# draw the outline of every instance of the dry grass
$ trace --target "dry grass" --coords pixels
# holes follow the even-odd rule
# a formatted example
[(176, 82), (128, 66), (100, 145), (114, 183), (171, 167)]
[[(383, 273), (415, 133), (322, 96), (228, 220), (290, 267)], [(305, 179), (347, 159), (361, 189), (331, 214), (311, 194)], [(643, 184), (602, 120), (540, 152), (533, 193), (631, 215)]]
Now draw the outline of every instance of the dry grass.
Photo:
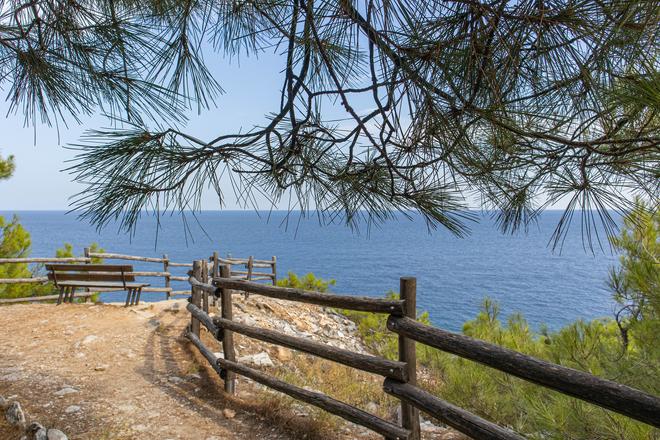
[[(393, 420), (396, 416), (397, 401), (383, 392), (382, 387), (382, 378), (326, 360), (307, 355), (299, 354), (286, 364), (286, 368), (274, 368), (273, 373), (280, 379), (297, 386), (310, 390), (321, 392), (339, 400), (357, 407), (387, 420)], [(321, 432), (337, 431), (345, 425), (345, 421), (322, 410), (312, 406), (304, 405), (292, 398), (278, 394), (268, 396), (271, 403), (281, 408), (288, 408), (296, 413), (308, 413), (310, 421), (314, 424), (314, 431)]]

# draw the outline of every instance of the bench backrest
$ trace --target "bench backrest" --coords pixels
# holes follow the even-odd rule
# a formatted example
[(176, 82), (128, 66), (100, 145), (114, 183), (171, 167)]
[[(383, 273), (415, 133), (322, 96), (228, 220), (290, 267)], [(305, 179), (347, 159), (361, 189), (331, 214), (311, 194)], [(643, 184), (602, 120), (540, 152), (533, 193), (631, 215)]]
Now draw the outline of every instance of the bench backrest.
[(95, 264), (46, 264), (45, 266), (48, 271), (48, 279), (54, 282), (56, 286), (59, 281), (80, 281), (83, 285), (85, 281), (94, 282), (114, 282), (121, 283), (125, 286), (126, 282), (130, 282), (135, 281), (135, 276), (129, 273), (133, 272), (133, 265), (117, 265)]

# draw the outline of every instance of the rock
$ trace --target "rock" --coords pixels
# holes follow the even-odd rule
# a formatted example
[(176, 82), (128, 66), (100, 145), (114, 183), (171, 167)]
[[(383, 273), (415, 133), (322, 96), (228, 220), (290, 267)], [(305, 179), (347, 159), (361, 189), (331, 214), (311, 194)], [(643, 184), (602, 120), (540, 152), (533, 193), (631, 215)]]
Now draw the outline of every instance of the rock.
[(19, 380), (22, 378), (21, 374), (17, 372), (13, 372), (3, 376), (0, 376), (0, 380), (7, 382), (14, 382)]
[(47, 434), (47, 430), (39, 423), (34, 422), (27, 428), (27, 432), (31, 435), (30, 440), (48, 440)]
[(139, 317), (145, 320), (154, 318), (156, 315), (153, 313), (148, 311), (135, 309), (131, 309), (131, 312), (135, 314)]
[(21, 407), (20, 402), (14, 401), (8, 406), (5, 412), (5, 417), (9, 424), (15, 426), (19, 426), (25, 424), (25, 416)]
[(181, 310), (181, 304), (178, 302), (174, 302), (163, 310), (168, 311), (172, 313), (179, 313)]
[(287, 362), (291, 360), (293, 356), (292, 351), (289, 349), (284, 347), (278, 346), (277, 348), (276, 346), (276, 350), (275, 357), (282, 362)]
[(0, 396), (0, 409), (4, 409), (3, 410), (9, 406), (10, 402), (6, 400), (3, 396)]
[(135, 406), (131, 404), (120, 404), (116, 406), (121, 412), (130, 413), (132, 413), (138, 410), (139, 409)]
[(366, 406), (366, 411), (371, 413), (374, 414), (378, 411), (379, 406), (374, 402), (369, 402)]
[(81, 411), (81, 407), (77, 405), (70, 405), (72, 406), (69, 406), (65, 409), (65, 413), (69, 414), (76, 413)]
[(97, 365), (94, 369), (94, 370), (99, 372), (107, 370), (109, 366), (105, 364), (101, 365)]
[(88, 345), (98, 340), (99, 339), (98, 336), (94, 335), (89, 335), (85, 337), (81, 342), (82, 345)]
[(47, 440), (68, 440), (68, 437), (61, 431), (57, 429), (49, 429), (47, 433)]
[(240, 323), (251, 326), (255, 326), (257, 325), (257, 321), (255, 319), (248, 315), (243, 315), (245, 316), (239, 316), (237, 319)]
[(169, 381), (173, 383), (178, 384), (183, 382), (185, 381), (181, 378), (176, 376), (172, 376), (168, 378)]
[(54, 395), (61, 397), (69, 394), (78, 393), (78, 390), (72, 387), (65, 387), (54, 393)]
[(257, 354), (245, 356), (238, 359), (238, 363), (239, 362), (250, 364), (256, 366), (272, 367), (274, 364), (271, 359), (267, 352), (262, 352)]
[(45, 428), (40, 423), (36, 422), (32, 422), (26, 429), (26, 432), (31, 433), (33, 433)]
[(47, 431), (44, 427), (33, 434), (32, 440), (48, 440), (48, 436)]
[(225, 408), (223, 411), (223, 416), (228, 419), (232, 419), (234, 418), (236, 414), (235, 411), (228, 408)]

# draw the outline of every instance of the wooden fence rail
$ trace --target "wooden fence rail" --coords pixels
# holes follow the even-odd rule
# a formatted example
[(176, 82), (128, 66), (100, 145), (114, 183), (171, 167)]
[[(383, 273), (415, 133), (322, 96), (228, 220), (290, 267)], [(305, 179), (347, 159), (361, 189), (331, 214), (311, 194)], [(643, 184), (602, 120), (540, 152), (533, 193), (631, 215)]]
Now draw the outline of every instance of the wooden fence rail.
[(215, 286), (280, 299), (307, 303), (330, 307), (340, 308), (353, 310), (388, 314), (392, 313), (397, 314), (403, 314), (404, 310), (404, 301), (400, 300), (390, 300), (359, 296), (334, 294), (330, 295), (312, 291), (307, 291), (300, 289), (270, 286), (247, 281), (237, 280), (217, 277), (213, 281)]
[[(416, 372), (415, 343), (420, 342), (435, 348), (488, 366), (523, 379), (603, 407), (656, 427), (660, 427), (660, 398), (636, 389), (594, 376), (588, 373), (557, 365), (492, 344), (416, 322), (416, 280), (412, 278), (401, 278), (399, 301), (342, 295), (326, 294), (296, 289), (270, 286), (232, 278), (231, 266), (213, 267), (212, 284), (196, 276), (205, 262), (195, 262), (190, 282), (193, 293), (188, 309), (191, 314), (192, 324), (189, 338), (224, 379), (226, 391), (233, 392), (233, 374), (239, 374), (307, 403), (314, 405), (381, 434), (387, 439), (398, 438), (416, 440), (420, 439), (419, 410), (440, 420), (458, 431), (478, 440), (520, 440), (525, 438), (506, 427), (502, 427), (443, 400), (417, 387)], [(298, 337), (293, 337), (274, 331), (233, 321), (231, 314), (231, 294), (241, 292), (281, 299), (337, 308), (389, 314), (387, 328), (399, 336), (399, 361), (389, 361), (379, 357), (349, 352)], [(401, 400), (401, 427), (325, 395), (303, 390), (236, 362), (231, 337), (233, 332), (266, 342), (283, 346), (334, 361), (355, 368), (384, 376), (383, 391)], [(215, 337), (223, 342), (224, 359), (217, 359), (200, 341), (200, 323)], [(222, 295), (222, 317), (212, 317), (201, 306), (203, 296)]]
[(38, 258), (0, 258), (0, 264), (22, 263), (26, 263), (30, 264), (35, 263), (90, 263), (92, 259), (83, 257), (49, 258), (48, 257), (42, 258)]
[(497, 345), (422, 324), (410, 318), (390, 316), (387, 323), (388, 329), (398, 334), (441, 350), (488, 366), (523, 379), (603, 407), (660, 428), (660, 398), (625, 385), (597, 377), (588, 373), (548, 362)]
[[(225, 258), (219, 257), (216, 251), (209, 257), (209, 261), (212, 265), (211, 273), (215, 277), (219, 276), (219, 267), (222, 265), (244, 265), (246, 270), (232, 270), (229, 278), (242, 279), (249, 281), (270, 280), (274, 286), (277, 281), (276, 258), (274, 255), (271, 260), (260, 260), (254, 259), (252, 255), (248, 259), (234, 258)], [(253, 268), (270, 268), (272, 272), (255, 272)]]
[[(150, 286), (142, 288), (142, 292), (166, 293), (167, 300), (175, 295), (189, 295), (190, 289), (176, 290), (172, 287), (172, 281), (183, 282), (189, 281), (189, 276), (185, 274), (177, 275), (172, 273), (172, 268), (192, 268), (192, 263), (172, 262), (166, 254), (161, 257), (149, 257), (107, 252), (91, 252), (89, 248), (85, 248), (83, 257), (67, 257), (63, 258), (51, 257), (9, 258), (0, 259), (0, 264), (78, 263), (91, 263), (93, 259), (120, 260), (159, 264), (163, 266), (160, 271), (139, 270), (125, 273), (129, 276), (159, 278), (163, 278), (163, 286)], [(276, 256), (269, 260), (256, 260), (252, 256), (246, 259), (225, 259), (218, 256), (217, 251), (210, 259), (215, 258), (217, 262), (215, 266), (219, 267), (220, 262), (232, 262), (245, 265), (247, 271), (237, 271), (235, 279), (248, 279), (254, 281), (271, 281), (274, 285), (276, 281)], [(48, 277), (40, 276), (41, 277), (0, 279), (0, 285), (19, 284), (44, 284), (49, 282)], [(10, 303), (44, 301), (49, 300), (48, 296), (37, 296), (20, 298), (0, 299), (0, 304)], [(271, 273), (261, 272), (253, 272), (253, 267), (271, 267)], [(116, 290), (100, 288), (94, 292), (111, 292)], [(92, 295), (77, 295), (83, 297), (89, 297)]]
[[(233, 321), (231, 295), (241, 292), (324, 306), (386, 314), (397, 313), (403, 315), (407, 308), (414, 310), (414, 285), (402, 301), (343, 295), (331, 295), (299, 289), (269, 286), (244, 280), (236, 280), (231, 278), (233, 272), (228, 264), (221, 266), (212, 279), (212, 283), (200, 281), (199, 277), (206, 262), (196, 261), (189, 281), (192, 289), (191, 302), (186, 309), (192, 314), (189, 337), (224, 380), (226, 392), (234, 393), (234, 374), (239, 374), (302, 401), (316, 406), (383, 435), (388, 439), (402, 439), (419, 440), (419, 418), (409, 417), (403, 419), (402, 427), (346, 403), (338, 401), (324, 394), (310, 391), (294, 386), (254, 369), (238, 363), (235, 358), (232, 335), (236, 333), (265, 342), (278, 345), (326, 359), (360, 370), (395, 380), (399, 383), (407, 383), (415, 371), (410, 362), (389, 360), (382, 357), (358, 353), (299, 337), (295, 337), (271, 330)], [(224, 359), (218, 359), (201, 343), (200, 332), (203, 325), (214, 338), (223, 343)], [(221, 317), (211, 317), (202, 307), (204, 296), (213, 295), (222, 297)], [(410, 414), (416, 415), (417, 409), (402, 400), (402, 408), (411, 408)], [(404, 342), (404, 352), (409, 356), (408, 343)]]
[(432, 415), (462, 433), (476, 439), (523, 440), (525, 438), (509, 429), (497, 425), (443, 400), (413, 385), (386, 378), (383, 387), (385, 392), (406, 402), (427, 413)]

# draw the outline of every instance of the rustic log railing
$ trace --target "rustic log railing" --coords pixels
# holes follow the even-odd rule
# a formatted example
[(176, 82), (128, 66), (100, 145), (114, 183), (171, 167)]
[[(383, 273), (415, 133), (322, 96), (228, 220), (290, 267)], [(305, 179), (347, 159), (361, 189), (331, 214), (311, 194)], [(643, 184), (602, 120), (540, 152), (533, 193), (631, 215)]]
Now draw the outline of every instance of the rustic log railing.
[[(90, 263), (94, 259), (135, 261), (162, 265), (162, 270), (145, 271), (145, 270), (126, 273), (126, 275), (140, 277), (154, 277), (163, 279), (163, 286), (151, 286), (143, 288), (143, 292), (156, 292), (165, 293), (168, 299), (176, 295), (189, 295), (190, 289), (176, 290), (172, 287), (172, 281), (185, 282), (190, 278), (184, 272), (180, 275), (173, 273), (171, 268), (192, 268), (192, 263), (180, 263), (171, 261), (166, 253), (161, 257), (148, 257), (106, 252), (91, 252), (89, 248), (84, 248), (84, 257), (50, 258), (46, 257), (18, 258), (8, 258), (0, 259), (0, 264), (12, 264), (21, 263), (30, 264), (53, 263)], [(247, 259), (231, 258), (220, 258), (216, 252), (208, 259), (214, 263), (213, 268), (219, 268), (221, 264), (244, 264), (247, 271), (236, 271), (231, 275), (236, 279), (247, 279), (255, 281), (266, 280), (276, 284), (276, 256), (269, 260), (258, 260), (251, 256)], [(10, 278), (0, 279), (0, 285), (7, 284), (43, 284), (49, 282), (48, 277), (44, 276), (27, 278)], [(12, 303), (45, 301), (52, 300), (52, 295), (38, 296), (18, 298), (0, 299), (0, 304), (8, 304)], [(99, 292), (109, 292), (113, 289), (96, 289), (95, 292), (82, 292), (76, 293), (75, 297), (88, 298)], [(263, 268), (271, 268), (271, 273), (261, 272), (254, 272), (252, 268)]]
[[(389, 316), (387, 324), (388, 329), (402, 336), (441, 350), (482, 364), (531, 382), (608, 409), (656, 427), (660, 427), (660, 398), (642, 391), (577, 370), (548, 362), (493, 344), (419, 323), (407, 317)], [(430, 407), (427, 399), (420, 399), (420, 395), (410, 392), (409, 388), (398, 387), (391, 382), (385, 387), (388, 393), (407, 400), (423, 410)], [(494, 438), (484, 436), (476, 438)], [(442, 404), (446, 402), (435, 402)]]
[[(239, 265), (243, 265), (246, 270), (232, 270), (231, 274), (231, 278), (242, 280), (255, 281), (266, 280), (271, 281), (273, 285), (276, 285), (277, 279), (277, 263), (276, 256), (273, 256), (271, 260), (258, 260), (251, 256), (246, 259), (238, 258), (225, 258), (219, 257), (216, 251), (209, 257), (209, 261), (212, 265), (211, 273), (215, 276), (219, 276), (218, 270), (221, 265), (228, 265), (232, 266)], [(269, 268), (271, 272), (255, 272), (253, 268)]]
[[(588, 373), (557, 365), (492, 344), (416, 322), (416, 280), (412, 278), (401, 278), (399, 301), (345, 295), (325, 294), (297, 289), (276, 287), (231, 278), (232, 271), (229, 266), (214, 267), (212, 281), (202, 277), (204, 261), (194, 262), (190, 280), (192, 295), (188, 309), (191, 314), (191, 326), (187, 336), (224, 380), (226, 392), (234, 393), (234, 374), (239, 374), (299, 400), (316, 406), (381, 434), (387, 439), (399, 438), (416, 440), (420, 438), (419, 411), (422, 411), (476, 440), (521, 440), (525, 438), (508, 428), (499, 426), (416, 387), (415, 343), (419, 342), (443, 351), (474, 361), (534, 383), (605, 408), (656, 427), (660, 427), (660, 398), (636, 389), (594, 376)], [(262, 295), (268, 297), (338, 308), (389, 314), (387, 328), (399, 336), (399, 361), (391, 361), (375, 356), (359, 354), (269, 330), (232, 321), (231, 294), (240, 292)], [(320, 393), (311, 392), (281, 381), (262, 372), (237, 363), (234, 354), (232, 332), (270, 343), (280, 345), (327, 359), (384, 377), (383, 390), (401, 401), (401, 427)], [(215, 357), (199, 338), (201, 325), (223, 344), (224, 359)], [(222, 298), (221, 317), (211, 317), (202, 305), (203, 297), (216, 294)]]
[[(395, 380), (399, 383), (408, 383), (411, 375), (410, 364), (404, 361), (393, 361), (377, 356), (363, 354), (298, 337), (294, 337), (275, 331), (232, 321), (232, 294), (241, 292), (324, 306), (386, 314), (394, 313), (403, 316), (407, 307), (414, 303), (414, 288), (408, 292), (405, 300), (392, 300), (344, 295), (331, 295), (297, 289), (270, 286), (248, 281), (241, 281), (231, 278), (233, 272), (228, 264), (220, 266), (219, 276), (212, 277), (211, 283), (200, 280), (206, 262), (199, 261), (194, 263), (190, 279), (192, 294), (187, 308), (191, 314), (191, 325), (187, 336), (212, 365), (224, 381), (226, 392), (234, 393), (235, 374), (247, 377), (264, 385), (374, 431), (389, 439), (404, 439), (419, 440), (419, 418), (403, 418), (403, 427), (319, 392), (308, 391), (236, 362), (233, 344), (233, 333), (238, 333), (251, 338), (285, 347), (326, 359), (360, 370)], [(201, 340), (199, 332), (203, 325), (216, 340), (223, 342), (223, 358), (216, 358)], [(219, 296), (221, 300), (221, 316), (211, 317), (203, 305), (203, 297), (210, 295)]]

